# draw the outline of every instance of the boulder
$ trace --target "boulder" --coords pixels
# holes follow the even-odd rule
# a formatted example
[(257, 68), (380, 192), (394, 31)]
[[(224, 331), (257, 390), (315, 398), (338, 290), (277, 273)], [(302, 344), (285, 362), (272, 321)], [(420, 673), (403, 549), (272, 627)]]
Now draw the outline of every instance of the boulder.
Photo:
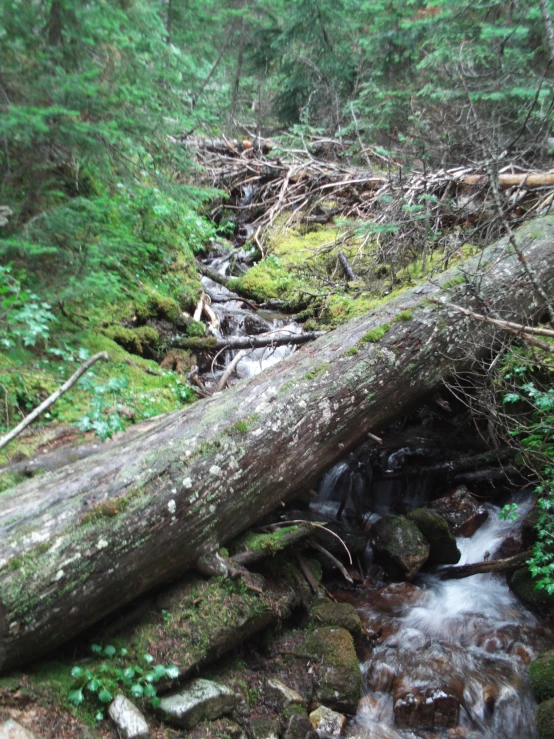
[(187, 688), (177, 693), (162, 699), (159, 711), (167, 723), (183, 728), (190, 729), (202, 721), (216, 719), (233, 711), (237, 703), (237, 697), (234, 691), (226, 686), (204, 679), (196, 679), (189, 684)]
[(531, 509), (524, 518), (521, 524), (521, 535), (523, 548), (530, 548), (537, 542), (537, 525), (542, 512), (539, 506), (535, 503)]
[(313, 660), (318, 662), (314, 698), (317, 702), (328, 706), (338, 711), (350, 714), (355, 713), (362, 686), (362, 675), (351, 634), (343, 628), (324, 627), (316, 630), (306, 638), (305, 642), (298, 647), (298, 651), (304, 650), (304, 654), (310, 655)]
[(312, 609), (311, 614), (313, 620), (316, 625), (341, 627), (347, 630), (356, 638), (362, 636), (362, 622), (354, 606), (347, 603), (342, 603), (327, 601), (317, 605)]
[(391, 578), (398, 580), (412, 578), (425, 563), (429, 556), (430, 546), (415, 524), (405, 518), (396, 516), (386, 516), (378, 521), (372, 528), (371, 533), (374, 553), (376, 558)]
[(488, 510), (482, 505), (470, 494), (465, 486), (461, 485), (454, 492), (447, 496), (431, 502), (428, 507), (442, 515), (446, 520), (452, 533), (456, 536), (471, 537), (475, 532), (484, 522), (488, 517)]
[(332, 736), (340, 736), (346, 724), (346, 718), (343, 714), (333, 711), (325, 706), (321, 705), (309, 715), (309, 719), (313, 727), (319, 732)]
[(538, 702), (554, 699), (554, 650), (550, 650), (539, 655), (529, 666), (529, 680), (534, 696)]
[(244, 319), (244, 330), (247, 335), (258, 335), (267, 332), (271, 332), (271, 326), (268, 322), (257, 316), (253, 314), (248, 314)]
[(277, 719), (262, 717), (256, 717), (251, 719), (249, 723), (250, 733), (253, 739), (279, 739), (280, 733), (280, 721)]
[(554, 617), (554, 594), (550, 595), (543, 589), (536, 589), (537, 583), (526, 566), (517, 570), (513, 575), (510, 581), (510, 586), (514, 593), (527, 605), (531, 608), (550, 617)]
[(423, 689), (407, 685), (403, 680), (398, 680), (394, 687), (393, 698), (393, 706), (395, 725), (402, 729), (445, 729), (457, 726), (459, 717), (460, 697), (450, 687), (430, 687)]
[(304, 705), (306, 702), (304, 698), (296, 691), (292, 689), (279, 680), (275, 679), (267, 679), (265, 694), (269, 701), (276, 704), (282, 709), (285, 709), (292, 705)]
[(282, 735), (283, 739), (319, 739), (318, 734), (313, 728), (307, 713), (298, 713), (290, 715), (286, 720), (284, 731)]
[(26, 729), (17, 722), (12, 719), (0, 724), (0, 739), (35, 739), (35, 734)]
[(554, 697), (540, 704), (537, 709), (536, 716), (536, 723), (539, 739), (554, 739)]
[(135, 705), (123, 695), (119, 694), (110, 705), (108, 711), (109, 715), (116, 725), (118, 730), (119, 735), (126, 739), (148, 739), (150, 736), (150, 729), (143, 715)]
[(419, 508), (408, 514), (407, 518), (415, 523), (418, 528), (430, 545), (429, 564), (437, 565), (448, 564), (456, 564), (460, 560), (461, 554), (457, 546), (455, 537), (451, 531), (445, 518), (437, 512), (423, 508)]

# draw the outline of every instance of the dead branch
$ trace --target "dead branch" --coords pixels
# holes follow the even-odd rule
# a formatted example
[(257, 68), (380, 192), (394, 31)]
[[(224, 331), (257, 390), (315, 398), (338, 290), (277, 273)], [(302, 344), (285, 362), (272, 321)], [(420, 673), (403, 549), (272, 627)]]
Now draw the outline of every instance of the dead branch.
[(459, 579), (478, 574), (489, 573), (502, 573), (512, 571), (521, 567), (525, 564), (532, 554), (531, 550), (526, 551), (505, 559), (479, 562), (465, 565), (450, 566), (440, 570), (439, 576), (441, 580), (450, 579)]
[(27, 416), (23, 421), (10, 432), (0, 439), (0, 449), (5, 446), (18, 435), (46, 410), (50, 407), (79, 380), (82, 375), (100, 359), (108, 361), (109, 357), (107, 352), (100, 352), (92, 357), (80, 366), (78, 370), (59, 388), (53, 393)]

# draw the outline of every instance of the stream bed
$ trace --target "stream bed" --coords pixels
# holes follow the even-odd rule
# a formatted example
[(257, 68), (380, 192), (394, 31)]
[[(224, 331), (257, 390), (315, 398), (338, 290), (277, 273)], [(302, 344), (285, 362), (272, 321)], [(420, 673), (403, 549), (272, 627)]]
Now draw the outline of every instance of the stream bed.
[[(373, 643), (362, 663), (364, 691), (355, 720), (351, 722), (347, 736), (363, 739), (431, 739), (436, 736), (458, 736), (470, 739), (533, 739), (538, 736), (535, 727), (535, 703), (527, 678), (528, 663), (553, 642), (554, 634), (518, 600), (508, 587), (505, 575), (483, 574), (457, 580), (441, 581), (435, 572), (416, 577), (414, 583), (402, 582), (337, 597), (354, 604)], [(515, 533), (532, 504), (531, 497), (518, 496), (511, 501), (519, 504), (518, 520), (501, 520), (499, 507), (487, 503), (489, 517), (471, 538), (458, 537), (457, 543), (462, 555), (459, 564), (479, 562), (488, 557), (494, 558), (500, 546)], [(431, 725), (435, 730), (420, 728)]]

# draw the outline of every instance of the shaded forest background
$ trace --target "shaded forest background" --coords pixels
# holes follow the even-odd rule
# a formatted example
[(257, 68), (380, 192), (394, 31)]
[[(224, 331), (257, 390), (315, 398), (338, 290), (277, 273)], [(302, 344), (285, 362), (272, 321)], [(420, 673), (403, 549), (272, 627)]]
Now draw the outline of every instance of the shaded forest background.
[[(335, 157), (341, 162), (391, 174), (466, 165), (482, 171), (508, 163), (527, 167), (550, 168), (553, 89), (550, 10), (545, 2), (507, 2), (363, 2), (359, 0), (310, 0), (250, 2), (214, 0), (90, 0), (0, 0), (0, 236), (0, 392), (0, 424), (8, 429), (69, 376), (76, 364), (97, 351), (108, 350), (113, 361), (85, 378), (70, 399), (62, 398), (43, 421), (76, 422), (106, 439), (126, 424), (125, 414), (107, 412), (114, 406), (130, 406), (135, 419), (146, 418), (190, 402), (194, 396), (181, 374), (144, 372), (150, 358), (159, 357), (162, 340), (148, 319), (178, 320), (181, 311), (193, 311), (201, 288), (193, 257), (233, 231), (232, 221), (208, 219), (209, 203), (219, 193), (199, 185), (199, 167), (179, 141), (187, 135), (229, 136), (252, 141), (268, 137), (284, 147), (308, 151), (317, 138), (319, 155)], [(429, 226), (425, 237), (431, 246), (443, 243), (440, 228)]]

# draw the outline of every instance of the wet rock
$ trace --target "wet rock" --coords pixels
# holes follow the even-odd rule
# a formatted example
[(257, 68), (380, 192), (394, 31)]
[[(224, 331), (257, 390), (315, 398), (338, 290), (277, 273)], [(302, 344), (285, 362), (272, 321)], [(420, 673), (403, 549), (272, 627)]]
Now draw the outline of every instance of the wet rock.
[(329, 601), (317, 605), (313, 608), (311, 613), (313, 621), (318, 625), (329, 626), (334, 626), (343, 628), (350, 632), (355, 638), (360, 637), (362, 633), (362, 622), (354, 607), (350, 604), (333, 602)]
[(534, 695), (538, 702), (549, 700), (554, 698), (554, 650), (550, 650), (539, 655), (536, 659), (532, 661), (529, 667), (529, 681)]
[(346, 724), (346, 718), (345, 716), (322, 705), (309, 715), (309, 719), (312, 725), (317, 731), (333, 736), (340, 736)]
[(292, 715), (287, 718), (285, 728), (283, 735), (283, 739), (318, 739), (318, 733), (313, 728), (307, 713), (297, 714)]
[(148, 739), (150, 736), (150, 729), (144, 717), (137, 707), (129, 700), (124, 696), (120, 694), (114, 700), (111, 704), (108, 711), (109, 715), (116, 725), (119, 733), (125, 739)]
[(535, 504), (523, 520), (521, 524), (521, 535), (523, 548), (529, 548), (535, 544), (537, 540), (537, 526), (541, 514), (541, 510), (537, 504)]
[(247, 335), (258, 335), (266, 332), (271, 331), (271, 327), (269, 323), (265, 321), (258, 316), (249, 314), (245, 317), (244, 322), (244, 329)]
[(512, 577), (510, 582), (510, 586), (513, 591), (522, 601), (535, 610), (550, 616), (554, 616), (554, 595), (550, 595), (543, 589), (536, 589), (536, 582), (526, 566), (517, 570)]
[(283, 709), (287, 708), (292, 705), (301, 705), (305, 704), (304, 698), (296, 691), (292, 689), (277, 679), (268, 679), (266, 683), (266, 690), (265, 692), (268, 699)]
[(437, 687), (424, 689), (407, 686), (401, 679), (395, 686), (393, 697), (393, 707), (395, 724), (398, 728), (407, 729), (444, 729), (457, 726), (458, 722), (460, 703), (459, 696), (450, 688)]
[(441, 514), (446, 520), (452, 533), (456, 536), (471, 537), (475, 532), (484, 522), (488, 517), (488, 512), (485, 507), (478, 502), (468, 491), (465, 485), (461, 485), (454, 492), (447, 496), (431, 502), (429, 508)]
[(537, 709), (536, 716), (536, 722), (539, 739), (554, 739), (554, 697), (540, 704)]
[(444, 564), (456, 564), (460, 560), (461, 554), (457, 546), (455, 537), (451, 532), (445, 518), (437, 512), (423, 508), (419, 508), (408, 514), (407, 518), (415, 523), (418, 528), (430, 545), (429, 564), (439, 565)]
[(374, 554), (389, 576), (395, 579), (410, 579), (423, 566), (429, 557), (430, 547), (418, 528), (413, 522), (399, 516), (386, 516), (378, 521), (371, 530)]
[(277, 719), (262, 717), (257, 717), (250, 720), (250, 732), (253, 738), (254, 739), (279, 739), (280, 733), (280, 721)]
[(352, 714), (355, 713), (362, 686), (362, 676), (351, 633), (341, 628), (324, 627), (316, 630), (306, 638), (305, 642), (299, 645), (298, 650), (304, 650), (304, 654), (309, 654), (318, 665), (314, 698), (319, 702), (341, 712)]
[(36, 739), (35, 734), (26, 729), (13, 719), (0, 724), (0, 739)]
[(231, 712), (237, 704), (237, 698), (233, 690), (215, 682), (203, 679), (197, 679), (189, 684), (187, 688), (173, 695), (162, 699), (159, 710), (166, 722), (171, 724), (188, 729), (192, 728), (202, 721), (216, 719)]
[(211, 739), (247, 739), (246, 733), (237, 722), (226, 719), (198, 724), (196, 728), (191, 731), (187, 732), (187, 739), (206, 739), (207, 736)]

